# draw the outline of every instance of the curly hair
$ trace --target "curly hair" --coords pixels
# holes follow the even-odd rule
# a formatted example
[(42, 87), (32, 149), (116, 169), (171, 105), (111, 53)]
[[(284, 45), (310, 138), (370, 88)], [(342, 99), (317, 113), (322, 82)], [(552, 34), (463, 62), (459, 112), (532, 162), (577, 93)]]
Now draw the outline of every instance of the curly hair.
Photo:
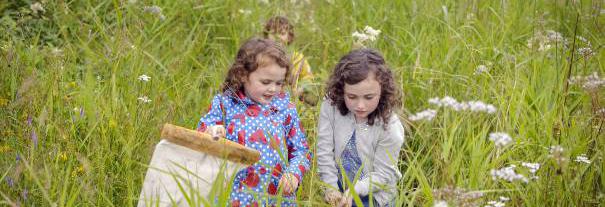
[(295, 37), (294, 32), (294, 28), (293, 26), (286, 17), (282, 16), (275, 16), (271, 18), (265, 23), (265, 24), (263, 32), (264, 38), (269, 38), (267, 37), (271, 34), (275, 34), (283, 32), (287, 32), (288, 36), (288, 40), (287, 44), (289, 45), (293, 41)]
[(386, 64), (384, 59), (380, 53), (371, 49), (358, 49), (350, 52), (341, 58), (332, 73), (328, 81), (326, 98), (330, 100), (332, 105), (335, 105), (343, 116), (349, 113), (349, 111), (345, 104), (344, 89), (345, 84), (356, 84), (364, 80), (369, 76), (371, 72), (375, 74), (376, 79), (379, 83), (381, 87), (381, 94), (377, 108), (368, 115), (368, 124), (373, 125), (376, 120), (382, 119), (385, 129), (389, 121), (392, 112), (402, 106), (401, 93), (393, 77), (392, 72)]
[(236, 92), (243, 91), (244, 82), (247, 80), (249, 74), (255, 71), (260, 67), (274, 63), (286, 69), (286, 77), (289, 77), (291, 66), (290, 60), (287, 55), (283, 47), (279, 44), (269, 39), (255, 38), (251, 38), (244, 42), (238, 51), (233, 64), (229, 69), (225, 80), (220, 90), (224, 93), (229, 92)]

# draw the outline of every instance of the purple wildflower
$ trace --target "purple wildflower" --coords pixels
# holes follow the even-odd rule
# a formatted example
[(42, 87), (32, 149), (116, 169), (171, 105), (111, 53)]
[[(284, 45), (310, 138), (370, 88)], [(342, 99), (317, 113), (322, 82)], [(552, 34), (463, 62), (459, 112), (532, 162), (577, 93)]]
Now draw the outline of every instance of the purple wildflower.
[(36, 130), (32, 130), (31, 137), (32, 141), (36, 147), (38, 144), (38, 137), (36, 132), (34, 131)]

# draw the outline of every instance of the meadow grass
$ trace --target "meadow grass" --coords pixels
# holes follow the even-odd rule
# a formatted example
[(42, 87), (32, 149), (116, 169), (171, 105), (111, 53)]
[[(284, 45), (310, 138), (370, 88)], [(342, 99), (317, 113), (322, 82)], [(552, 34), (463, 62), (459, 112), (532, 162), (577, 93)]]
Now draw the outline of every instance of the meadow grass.
[[(35, 0), (0, 1), (0, 128), (0, 205), (20, 206), (131, 206), (136, 204), (153, 147), (159, 140), (160, 126), (167, 123), (193, 128), (219, 88), (240, 44), (247, 38), (261, 35), (262, 23), (273, 15), (285, 15), (295, 23), (297, 37), (292, 47), (303, 51), (322, 86), (340, 57), (354, 47), (352, 33), (368, 26), (381, 30), (377, 40), (363, 43), (383, 53), (404, 92), (404, 107), (400, 114), (406, 125), (406, 140), (399, 163), (403, 177), (399, 183), (398, 206), (430, 206), (440, 200), (454, 206), (486, 205), (502, 196), (511, 200), (504, 202), (507, 206), (597, 206), (605, 204), (605, 165), (603, 161), (605, 115), (603, 81), (605, 56), (603, 52), (605, 9), (602, 1), (530, 0), (470, 1), (355, 1), (209, 1), (121, 0), (103, 1), (81, 0), (41, 0), (43, 11), (34, 6)], [(496, 106), (496, 113), (458, 111), (445, 107), (438, 108), (428, 102), (429, 98), (450, 96), (460, 101), (479, 101)], [(317, 206), (326, 205), (318, 188), (322, 186), (314, 168), (305, 178), (298, 195), (301, 205)], [(315, 144), (318, 108), (299, 105), (299, 110), (310, 143)], [(517, 165), (514, 171), (527, 177), (529, 182), (492, 179), (491, 171), (512, 165)], [(513, 138), (512, 143), (499, 149), (488, 138), (491, 132), (505, 132)], [(412, 121), (404, 118), (428, 108), (436, 109), (437, 114), (432, 120)], [(570, 77), (592, 75), (598, 74), (596, 88), (583, 87), (586, 81), (569, 82)], [(534, 179), (522, 162), (540, 163)], [(583, 153), (590, 163), (575, 161)], [(562, 153), (552, 151), (550, 146), (562, 146)], [(143, 74), (152, 78), (147, 82), (137, 80)], [(592, 53), (580, 52), (582, 48), (590, 48)], [(482, 64), (487, 71), (477, 70)], [(316, 94), (324, 94), (320, 86)]]

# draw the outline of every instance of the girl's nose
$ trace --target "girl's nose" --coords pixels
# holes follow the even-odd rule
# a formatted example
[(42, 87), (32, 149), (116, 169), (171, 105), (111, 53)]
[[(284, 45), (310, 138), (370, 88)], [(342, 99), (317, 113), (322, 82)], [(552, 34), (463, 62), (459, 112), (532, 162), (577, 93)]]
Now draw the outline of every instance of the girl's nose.
[(276, 85), (272, 84), (271, 84), (268, 89), (269, 92), (275, 92), (277, 87)]
[(363, 101), (359, 101), (356, 106), (357, 110), (364, 110), (365, 108), (365, 103)]

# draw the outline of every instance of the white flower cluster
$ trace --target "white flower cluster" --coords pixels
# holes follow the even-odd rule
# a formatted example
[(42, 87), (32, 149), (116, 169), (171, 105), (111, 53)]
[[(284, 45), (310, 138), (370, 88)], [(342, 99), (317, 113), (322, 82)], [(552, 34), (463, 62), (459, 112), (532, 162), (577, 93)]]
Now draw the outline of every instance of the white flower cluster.
[(586, 154), (582, 154), (578, 156), (575, 159), (576, 162), (582, 162), (588, 164), (592, 163), (591, 162), (587, 157)]
[(513, 182), (517, 180), (521, 180), (522, 182), (526, 183), (529, 181), (525, 176), (521, 174), (517, 174), (515, 171), (516, 166), (514, 165), (510, 165), (510, 166), (499, 169), (492, 169), (490, 172), (491, 175), (493, 180), (503, 179), (504, 180), (511, 182)]
[(551, 30), (547, 30), (545, 35), (543, 32), (539, 31), (531, 38), (527, 40), (527, 44), (528, 48), (534, 48), (537, 44), (538, 48), (537, 47), (538, 51), (546, 51), (550, 49), (555, 45), (561, 45), (566, 48), (568, 43), (567, 39), (565, 39), (561, 33)]
[(238, 12), (244, 15), (248, 15), (252, 13), (252, 11), (251, 10), (239, 9)]
[(415, 114), (409, 117), (409, 118), (411, 121), (428, 120), (430, 121), (431, 120), (436, 116), (437, 112), (437, 111), (432, 109), (428, 109), (423, 111), (422, 111)]
[(146, 96), (142, 96), (137, 99), (143, 103), (149, 103), (152, 101)]
[(554, 159), (558, 164), (562, 164), (562, 163), (567, 161), (567, 159), (564, 155), (564, 148), (558, 145), (554, 145), (556, 146), (550, 146), (549, 150), (550, 152), (549, 156), (547, 157)]
[(166, 17), (163, 15), (162, 10), (159, 6), (155, 5), (151, 6), (145, 6), (144, 8), (144, 12), (148, 12), (154, 15), (159, 16), (157, 17), (161, 20), (165, 20)]
[(593, 50), (589, 47), (581, 47), (583, 48), (579, 48), (577, 52), (578, 52), (578, 54), (584, 57), (590, 57), (594, 55), (595, 54)]
[(501, 148), (511, 143), (512, 142), (512, 138), (506, 133), (500, 132), (494, 132), (489, 134), (489, 140), (492, 141), (493, 141), (497, 148)]
[(448, 207), (448, 203), (445, 201), (441, 200), (439, 201), (435, 201), (434, 206), (432, 207)]
[(375, 41), (381, 32), (380, 30), (376, 30), (373, 28), (369, 26), (365, 26), (364, 30), (361, 32), (355, 31), (352, 35), (356, 40), (356, 42), (361, 43), (362, 43), (369, 40), (370, 41)]
[(485, 73), (489, 72), (488, 71), (488, 70), (487, 66), (483, 65), (478, 65), (480, 66), (477, 66), (474, 73), (475, 75), (479, 75)]
[(538, 163), (534, 163), (522, 162), (522, 164), (521, 165), (529, 169), (530, 173), (535, 174), (540, 167), (540, 164)]
[(455, 99), (449, 96), (446, 96), (442, 98), (441, 99), (436, 97), (434, 98), (429, 99), (429, 103), (432, 104), (436, 105), (439, 107), (449, 107), (455, 110), (456, 111), (464, 111), (468, 110), (474, 112), (485, 112), (490, 114), (496, 112), (496, 108), (493, 105), (484, 103), (480, 101), (459, 102)]
[(506, 206), (505, 203), (506, 202), (510, 200), (510, 198), (501, 196), (500, 195), (499, 200), (495, 201), (488, 201), (488, 204), (483, 207), (502, 207)]
[(36, 3), (30, 5), (30, 8), (34, 14), (37, 14), (38, 12), (43, 13), (45, 12), (45, 10), (40, 2), (36, 2)]
[(145, 74), (141, 75), (138, 77), (139, 82), (140, 81), (147, 82), (152, 78), (150, 77)]
[(576, 84), (580, 85), (581, 84), (584, 89), (590, 91), (594, 91), (599, 88), (605, 86), (605, 79), (600, 77), (598, 73), (594, 71), (591, 75), (585, 76), (574, 76), (567, 81), (571, 84)]

